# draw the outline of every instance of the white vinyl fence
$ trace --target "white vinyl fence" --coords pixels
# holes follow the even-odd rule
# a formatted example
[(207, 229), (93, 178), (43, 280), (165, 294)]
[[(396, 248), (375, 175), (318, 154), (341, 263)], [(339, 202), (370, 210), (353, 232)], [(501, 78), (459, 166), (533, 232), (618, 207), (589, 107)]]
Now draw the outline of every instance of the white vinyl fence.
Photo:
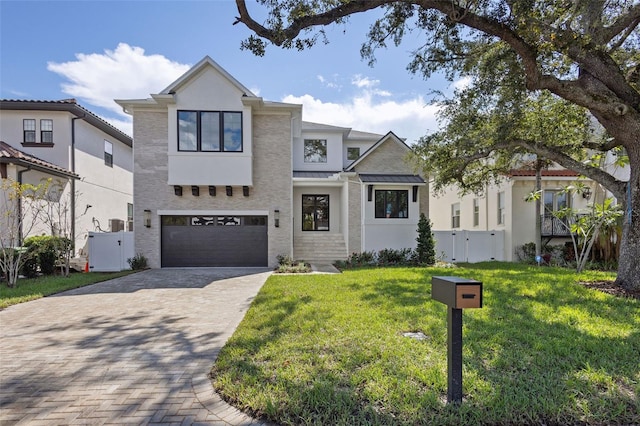
[(127, 259), (134, 257), (134, 247), (133, 232), (118, 231), (120, 232), (107, 232), (103, 233), (93, 232), (89, 232), (88, 250), (89, 272), (115, 272), (130, 269)]
[(457, 230), (455, 231), (432, 231), (436, 242), (435, 248), (436, 252), (436, 257), (448, 262), (470, 262), (470, 263), (495, 260), (502, 261), (505, 259), (504, 246), (504, 231), (473, 231)]

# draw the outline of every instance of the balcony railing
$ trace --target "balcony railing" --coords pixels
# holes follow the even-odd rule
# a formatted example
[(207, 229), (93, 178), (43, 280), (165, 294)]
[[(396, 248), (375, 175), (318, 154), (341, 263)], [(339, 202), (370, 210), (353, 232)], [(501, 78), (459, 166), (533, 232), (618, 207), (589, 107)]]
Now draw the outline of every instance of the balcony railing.
[(573, 221), (568, 218), (558, 218), (554, 216), (549, 214), (541, 215), (541, 236), (546, 237), (568, 237), (571, 235), (570, 228)]

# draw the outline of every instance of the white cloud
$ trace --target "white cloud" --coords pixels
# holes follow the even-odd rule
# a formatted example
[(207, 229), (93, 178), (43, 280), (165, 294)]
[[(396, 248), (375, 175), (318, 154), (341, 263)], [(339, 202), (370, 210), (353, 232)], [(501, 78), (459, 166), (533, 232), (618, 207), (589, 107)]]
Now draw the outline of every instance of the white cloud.
[(351, 83), (357, 87), (360, 88), (372, 88), (378, 86), (380, 82), (379, 80), (373, 80), (365, 76), (363, 76), (359, 74), (356, 74), (352, 79)]
[(467, 87), (471, 84), (471, 77), (464, 77), (455, 81), (450, 85), (452, 85), (454, 89), (459, 90), (465, 89)]
[[(114, 123), (126, 124), (130, 128), (130, 117), (124, 114), (120, 106), (115, 103), (113, 99), (142, 98), (147, 98), (150, 94), (159, 92), (189, 69), (189, 65), (174, 62), (161, 55), (146, 55), (144, 49), (123, 43), (119, 43), (115, 50), (105, 50), (104, 53), (76, 54), (76, 60), (62, 63), (49, 62), (47, 69), (66, 78), (69, 82), (62, 84), (62, 91), (84, 103), (100, 107), (118, 114), (122, 118), (107, 120)], [(122, 129), (121, 125), (116, 126)]]
[(299, 104), (303, 104), (303, 120), (339, 126), (350, 127), (356, 130), (384, 134), (391, 130), (400, 137), (405, 138), (408, 144), (412, 144), (420, 137), (437, 129), (436, 113), (439, 107), (432, 105), (428, 105), (421, 96), (405, 100), (395, 100), (387, 99), (380, 101), (376, 100), (373, 91), (366, 90), (344, 103), (325, 102), (308, 94), (300, 96), (288, 95), (282, 99), (283, 102)]

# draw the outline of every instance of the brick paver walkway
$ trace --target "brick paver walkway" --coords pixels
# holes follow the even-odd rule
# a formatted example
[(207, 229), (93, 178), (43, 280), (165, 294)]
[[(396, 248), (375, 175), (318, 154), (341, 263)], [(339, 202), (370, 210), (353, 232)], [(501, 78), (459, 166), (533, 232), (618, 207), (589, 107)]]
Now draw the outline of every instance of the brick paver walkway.
[(0, 310), (0, 425), (131, 424), (161, 424), (250, 425), (259, 423), (223, 402), (212, 390), (207, 374), (219, 351), (238, 325), (269, 272), (263, 269), (202, 268), (150, 270)]

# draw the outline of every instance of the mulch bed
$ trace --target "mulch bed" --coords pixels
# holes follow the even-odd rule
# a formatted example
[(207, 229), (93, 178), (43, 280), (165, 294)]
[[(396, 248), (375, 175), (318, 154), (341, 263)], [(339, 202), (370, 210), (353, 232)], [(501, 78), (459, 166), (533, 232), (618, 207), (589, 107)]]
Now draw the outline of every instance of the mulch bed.
[(618, 297), (624, 297), (629, 298), (640, 299), (640, 290), (628, 290), (614, 284), (614, 281), (598, 281), (594, 282), (580, 282), (579, 284), (583, 285), (583, 286), (601, 291)]

